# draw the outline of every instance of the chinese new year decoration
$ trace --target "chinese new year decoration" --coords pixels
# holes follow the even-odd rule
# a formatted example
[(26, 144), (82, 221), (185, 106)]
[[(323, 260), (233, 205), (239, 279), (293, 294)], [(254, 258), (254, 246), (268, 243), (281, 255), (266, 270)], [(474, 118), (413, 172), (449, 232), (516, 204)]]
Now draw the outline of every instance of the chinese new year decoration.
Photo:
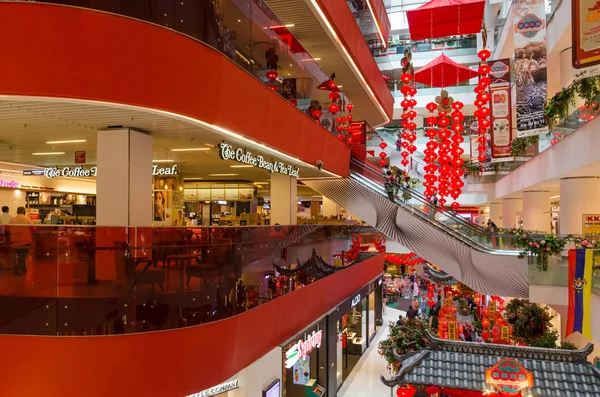
[(509, 395), (519, 395), (522, 390), (533, 387), (534, 383), (533, 374), (527, 370), (517, 361), (513, 359), (506, 358), (498, 361), (495, 365), (488, 369), (486, 371), (485, 379), (486, 383), (494, 387), (500, 394)]

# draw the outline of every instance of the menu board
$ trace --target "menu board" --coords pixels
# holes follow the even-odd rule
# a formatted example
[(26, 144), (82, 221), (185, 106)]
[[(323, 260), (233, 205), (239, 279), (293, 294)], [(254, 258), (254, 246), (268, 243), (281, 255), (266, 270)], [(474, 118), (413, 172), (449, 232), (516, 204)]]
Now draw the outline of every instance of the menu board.
[(211, 200), (215, 201), (220, 200), (225, 200), (225, 189), (211, 189), (210, 192)]
[(198, 190), (196, 189), (185, 189), (184, 192), (184, 201), (188, 202), (192, 202), (198, 200)]
[(198, 201), (210, 201), (211, 199), (211, 190), (209, 189), (198, 189), (197, 192), (197, 197)]
[(252, 190), (254, 189), (239, 189), (239, 199), (242, 200), (252, 200), (254, 191)]
[(225, 189), (225, 199), (228, 200), (238, 200), (238, 189)]

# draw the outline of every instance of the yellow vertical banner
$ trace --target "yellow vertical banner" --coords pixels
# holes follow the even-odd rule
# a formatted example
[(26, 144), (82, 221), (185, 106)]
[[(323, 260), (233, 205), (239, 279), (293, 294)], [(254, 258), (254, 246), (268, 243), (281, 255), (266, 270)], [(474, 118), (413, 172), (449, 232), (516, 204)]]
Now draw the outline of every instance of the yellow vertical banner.
[(501, 340), (505, 341), (509, 341), (510, 339), (510, 326), (502, 326), (501, 329)]
[(449, 307), (452, 306), (453, 299), (451, 298), (446, 298), (444, 303), (444, 307), (445, 306)]
[(451, 340), (458, 340), (458, 323), (455, 321), (450, 321), (446, 324), (448, 324), (448, 339)]
[(489, 304), (488, 308), (490, 313), (490, 315), (492, 318), (497, 309), (497, 302), (495, 301), (491, 301)]

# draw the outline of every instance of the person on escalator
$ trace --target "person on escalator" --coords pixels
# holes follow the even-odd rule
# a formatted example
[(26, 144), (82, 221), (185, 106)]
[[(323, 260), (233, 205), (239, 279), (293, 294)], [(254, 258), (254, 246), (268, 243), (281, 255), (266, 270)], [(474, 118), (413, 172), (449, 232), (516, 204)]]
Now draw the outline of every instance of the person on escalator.
[(395, 197), (398, 198), (399, 198), (399, 192), (403, 182), (403, 175), (401, 170), (399, 169), (397, 169), (396, 174), (394, 179), (395, 191)]
[(430, 212), (431, 218), (435, 220), (436, 212), (437, 214), (438, 202), (437, 196), (436, 194), (432, 195), (432, 196), (430, 200), (431, 208)]
[(405, 203), (405, 204), (409, 204), (410, 200), (412, 197), (410, 191), (409, 192), (410, 186), (410, 176), (409, 178), (408, 176), (404, 178), (404, 181), (402, 185), (403, 192), (402, 196)]
[(394, 202), (394, 178), (391, 172), (391, 171), (388, 170), (384, 179), (384, 186), (387, 194), (390, 201)]

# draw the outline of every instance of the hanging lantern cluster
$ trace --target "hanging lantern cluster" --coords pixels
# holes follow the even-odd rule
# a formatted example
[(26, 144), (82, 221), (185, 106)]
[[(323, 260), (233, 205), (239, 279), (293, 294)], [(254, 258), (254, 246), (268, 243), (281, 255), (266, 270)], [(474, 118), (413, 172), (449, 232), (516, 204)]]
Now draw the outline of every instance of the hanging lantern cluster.
[(426, 173), (424, 177), (425, 181), (424, 183), (425, 189), (424, 195), (429, 199), (436, 194), (437, 190), (435, 184), (437, 180), (436, 172), (439, 166), (435, 163), (437, 159), (436, 149), (438, 148), (438, 144), (436, 140), (438, 133), (436, 126), (438, 122), (437, 118), (434, 113), (438, 106), (435, 102), (431, 102), (426, 105), (426, 109), (429, 111), (429, 115), (425, 120), (428, 127), (426, 129), (425, 134), (429, 139), (426, 145), (427, 148), (423, 151), (425, 155), (424, 160), (427, 164), (424, 168)]
[(382, 141), (379, 146), (382, 151), (379, 153), (380, 161), (379, 163), (381, 167), (384, 167), (387, 163), (386, 157), (387, 158), (388, 157), (386, 152), (385, 151), (385, 150), (387, 147), (388, 146), (386, 142)]
[(440, 196), (439, 202), (442, 210), (447, 201), (446, 198), (450, 193), (451, 158), (450, 153), (452, 144), (450, 140), (452, 133), (448, 128), (451, 122), (449, 115), (454, 101), (452, 97), (448, 96), (448, 92), (442, 89), (440, 96), (436, 97), (437, 108), (438, 112), (438, 117), (437, 121), (439, 142), (437, 154), (438, 166), (438, 174), (437, 178), (438, 182), (437, 192)]
[(490, 50), (484, 49), (478, 52), (480, 60), (480, 65), (478, 71), (479, 75), (479, 81), (474, 90), (477, 95), (476, 99), (474, 103), (477, 108), (474, 114), (478, 122), (478, 145), (477, 149), (479, 154), (478, 157), (479, 162), (482, 163), (486, 161), (487, 139), (486, 135), (491, 125), (490, 117), (491, 111), (488, 105), (491, 97), (489, 91), (489, 85), (491, 84), (491, 80), (489, 76), (491, 69), (487, 62), (487, 61), (491, 55)]
[(403, 84), (400, 90), (404, 97), (401, 102), (401, 106), (403, 110), (401, 123), (402, 131), (400, 135), (401, 140), (400, 144), (401, 148), (401, 154), (402, 158), (401, 163), (405, 168), (409, 165), (409, 161), (408, 157), (413, 154), (416, 150), (415, 142), (417, 138), (416, 133), (417, 124), (414, 121), (417, 115), (414, 109), (417, 103), (414, 97), (418, 91), (414, 86), (414, 69), (411, 61), (412, 55), (409, 50), (405, 50), (401, 63), (403, 73), (400, 78)]
[[(340, 98), (338, 92), (331, 92), (329, 96), (331, 98), (335, 98), (328, 108), (333, 116), (337, 115), (334, 120), (334, 127), (337, 134), (338, 138), (350, 144), (352, 143), (350, 132), (350, 125), (353, 119), (351, 113), (353, 106), (351, 103), (345, 104), (344, 100)], [(338, 94), (337, 97), (331, 94)]]
[(450, 187), (450, 195), (454, 200), (451, 205), (451, 208), (456, 211), (461, 205), (456, 201), (462, 192), (461, 188), (465, 185), (461, 178), (464, 174), (464, 168), (463, 170), (464, 161), (461, 157), (464, 152), (460, 144), (464, 142), (462, 134), (464, 130), (464, 116), (461, 110), (464, 106), (462, 102), (457, 101), (452, 104), (453, 111), (451, 114), (452, 126), (451, 128), (453, 133), (451, 137), (451, 153), (452, 157), (451, 164)]
[(428, 285), (428, 289), (427, 296), (428, 300), (427, 301), (427, 305), (430, 309), (434, 307), (432, 306), (435, 306), (434, 295), (435, 297), (435, 288), (434, 284), (430, 282)]

